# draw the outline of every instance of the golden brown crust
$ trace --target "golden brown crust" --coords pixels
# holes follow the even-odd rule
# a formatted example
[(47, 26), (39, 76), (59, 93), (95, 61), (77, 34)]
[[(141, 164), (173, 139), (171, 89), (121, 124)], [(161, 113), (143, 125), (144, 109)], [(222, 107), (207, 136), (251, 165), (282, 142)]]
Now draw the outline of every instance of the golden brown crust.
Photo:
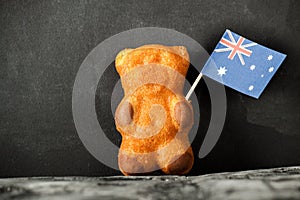
[(176, 46), (170, 47), (159, 45), (146, 45), (135, 49), (126, 49), (120, 52), (116, 58), (116, 68), (121, 78), (125, 96), (116, 111), (115, 118), (117, 130), (122, 134), (122, 142), (119, 155), (119, 167), (123, 174), (130, 175), (145, 173), (155, 170), (155, 168), (161, 168), (164, 173), (171, 174), (186, 174), (192, 167), (194, 158), (188, 139), (188, 133), (193, 123), (193, 112), (191, 104), (185, 100), (182, 91), (185, 76), (189, 66), (189, 57), (185, 47)]
[(180, 73), (185, 76), (189, 66), (189, 56), (187, 52), (185, 47), (181, 46), (175, 46), (171, 47), (160, 45), (146, 45), (135, 49), (125, 49), (118, 54), (115, 61), (116, 65), (116, 69), (121, 77), (135, 67), (141, 65), (152, 63), (159, 63), (170, 67), (174, 69)]

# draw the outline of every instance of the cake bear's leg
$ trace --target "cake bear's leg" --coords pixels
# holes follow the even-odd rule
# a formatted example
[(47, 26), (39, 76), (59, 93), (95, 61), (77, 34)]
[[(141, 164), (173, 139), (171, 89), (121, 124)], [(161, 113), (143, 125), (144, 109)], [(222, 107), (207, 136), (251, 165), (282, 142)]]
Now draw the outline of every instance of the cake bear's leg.
[(174, 138), (169, 144), (158, 151), (158, 157), (157, 159), (162, 171), (167, 174), (176, 174), (180, 175), (188, 173), (193, 166), (194, 158), (193, 152), (190, 146), (191, 145), (188, 138), (188, 134), (193, 124), (194, 119), (193, 115), (193, 110), (191, 104), (182, 97), (179, 97), (180, 100), (175, 102), (171, 106), (172, 111), (173, 109), (172, 116), (179, 126), (178, 132)]
[(194, 161), (194, 157), (193, 152), (191, 147), (189, 147), (188, 150), (177, 159), (173, 162), (162, 168), (162, 171), (167, 174), (181, 175), (186, 174), (190, 171), (193, 165)]

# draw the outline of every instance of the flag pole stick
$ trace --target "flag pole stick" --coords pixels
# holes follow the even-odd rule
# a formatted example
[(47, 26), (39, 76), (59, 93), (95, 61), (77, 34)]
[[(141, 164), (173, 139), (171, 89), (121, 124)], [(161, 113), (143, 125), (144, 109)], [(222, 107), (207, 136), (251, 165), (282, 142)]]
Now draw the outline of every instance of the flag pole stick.
[(185, 98), (187, 100), (188, 102), (188, 100), (192, 94), (197, 85), (201, 79), (203, 74), (201, 73), (200, 73), (197, 78), (194, 82), (192, 86), (188, 92)]

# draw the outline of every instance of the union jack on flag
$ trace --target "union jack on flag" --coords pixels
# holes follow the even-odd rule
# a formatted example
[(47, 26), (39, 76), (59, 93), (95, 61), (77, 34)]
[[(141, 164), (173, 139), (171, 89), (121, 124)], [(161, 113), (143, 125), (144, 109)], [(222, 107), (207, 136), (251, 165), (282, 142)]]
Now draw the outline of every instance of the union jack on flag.
[(230, 51), (230, 53), (228, 56), (228, 58), (232, 61), (236, 54), (237, 55), (242, 65), (245, 65), (245, 62), (242, 55), (248, 56), (249, 58), (252, 53), (252, 51), (246, 48), (249, 47), (257, 45), (257, 43), (252, 42), (245, 44), (243, 44), (245, 40), (245, 38), (241, 36), (240, 35), (237, 41), (236, 41), (230, 30), (226, 30), (225, 34), (226, 33), (227, 33), (230, 40), (230, 41), (224, 37), (221, 38), (220, 43), (226, 48), (221, 48), (213, 50), (216, 52), (223, 52)]
[(201, 73), (221, 83), (238, 91), (253, 97), (258, 98), (261, 94), (279, 67), (285, 58), (286, 55), (263, 46), (251, 41), (229, 30), (226, 30), (218, 44), (203, 68)]

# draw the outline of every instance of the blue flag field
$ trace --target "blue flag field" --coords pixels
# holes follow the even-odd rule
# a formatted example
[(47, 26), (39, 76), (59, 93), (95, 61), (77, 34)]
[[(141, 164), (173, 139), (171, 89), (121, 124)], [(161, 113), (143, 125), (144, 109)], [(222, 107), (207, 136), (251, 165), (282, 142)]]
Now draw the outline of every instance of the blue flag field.
[(255, 98), (259, 98), (259, 97), (285, 58), (286, 55), (263, 46), (251, 41), (227, 29), (200, 73), (240, 92)]

